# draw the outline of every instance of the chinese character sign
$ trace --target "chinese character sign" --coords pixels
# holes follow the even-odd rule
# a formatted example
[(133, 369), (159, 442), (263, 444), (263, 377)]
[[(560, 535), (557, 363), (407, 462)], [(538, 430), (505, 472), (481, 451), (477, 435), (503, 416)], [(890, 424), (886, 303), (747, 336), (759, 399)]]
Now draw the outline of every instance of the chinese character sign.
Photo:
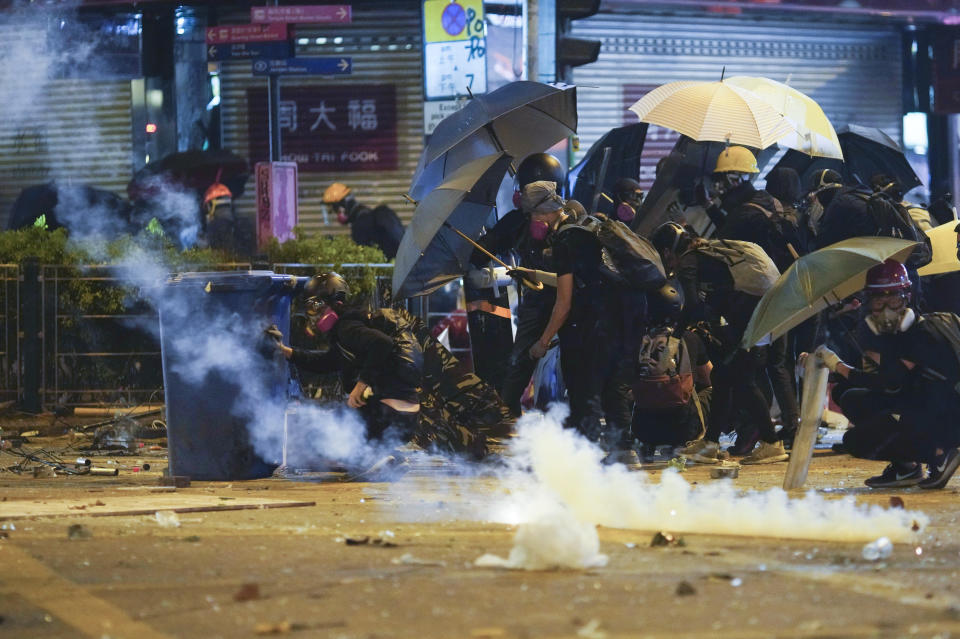
[[(315, 86), (283, 87), (279, 111), (282, 160), (297, 162), (300, 171), (317, 172), (338, 172), (396, 170), (398, 163), (396, 91), (394, 85), (352, 85), (348, 86)], [(259, 88), (248, 89), (250, 112), (250, 152), (253, 160), (266, 160), (268, 156), (266, 90)]]
[(424, 29), (424, 86), (426, 99), (443, 99), (486, 92), (486, 35), (482, 0), (423, 0)]

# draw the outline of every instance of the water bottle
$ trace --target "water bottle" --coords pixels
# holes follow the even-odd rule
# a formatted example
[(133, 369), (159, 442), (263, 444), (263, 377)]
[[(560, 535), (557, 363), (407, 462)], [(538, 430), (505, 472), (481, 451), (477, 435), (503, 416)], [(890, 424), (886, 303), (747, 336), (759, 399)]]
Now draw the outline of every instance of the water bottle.
[(880, 559), (885, 559), (891, 556), (893, 548), (892, 542), (886, 537), (882, 537), (865, 545), (862, 551), (862, 555), (865, 560), (872, 561), (876, 561)]

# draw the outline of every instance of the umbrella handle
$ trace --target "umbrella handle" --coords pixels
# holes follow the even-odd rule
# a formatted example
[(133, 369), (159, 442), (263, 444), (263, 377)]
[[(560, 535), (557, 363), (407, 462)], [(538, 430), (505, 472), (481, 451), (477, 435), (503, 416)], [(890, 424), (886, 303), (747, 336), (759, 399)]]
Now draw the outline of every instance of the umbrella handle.
[[(453, 231), (477, 249), (506, 269), (511, 270), (514, 268), (505, 263), (461, 231), (445, 220), (442, 224)], [(544, 286), (541, 282), (534, 282), (527, 279), (521, 275), (520, 279), (524, 285), (533, 290), (538, 291), (543, 290)]]

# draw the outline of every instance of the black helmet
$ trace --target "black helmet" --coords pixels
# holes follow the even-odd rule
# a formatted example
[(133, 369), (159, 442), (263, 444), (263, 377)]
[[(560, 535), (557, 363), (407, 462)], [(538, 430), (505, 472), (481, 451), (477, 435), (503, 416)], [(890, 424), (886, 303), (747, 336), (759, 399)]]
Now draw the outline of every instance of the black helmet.
[(689, 233), (677, 222), (670, 221), (663, 224), (658, 227), (654, 231), (650, 238), (651, 242), (660, 253), (667, 249), (675, 252), (680, 252), (686, 243)]
[(537, 181), (548, 181), (553, 182), (557, 185), (556, 189), (558, 193), (562, 192), (565, 182), (565, 171), (559, 160), (547, 153), (536, 153), (528, 156), (522, 161), (517, 169), (516, 178), (521, 192), (527, 184)]
[(641, 184), (636, 180), (628, 177), (624, 177), (617, 180), (614, 187), (614, 196), (620, 201), (630, 202), (637, 198), (636, 192), (642, 190)]
[(822, 169), (815, 172), (811, 179), (811, 191), (817, 191), (830, 188), (841, 188), (843, 179), (840, 173), (832, 169)]
[(343, 305), (350, 293), (349, 287), (345, 279), (335, 272), (321, 273), (311, 278), (304, 288), (303, 297), (308, 300), (312, 298), (330, 306)]
[(648, 296), (648, 311), (652, 320), (659, 323), (664, 321), (677, 320), (683, 310), (684, 302), (682, 293), (672, 284), (668, 282), (658, 290), (650, 293)]

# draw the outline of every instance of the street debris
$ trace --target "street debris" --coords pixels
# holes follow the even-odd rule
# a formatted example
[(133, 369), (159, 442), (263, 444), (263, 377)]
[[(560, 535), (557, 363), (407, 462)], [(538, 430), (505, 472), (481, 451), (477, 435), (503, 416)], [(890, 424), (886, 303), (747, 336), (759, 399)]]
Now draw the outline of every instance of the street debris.
[(586, 639), (604, 639), (607, 637), (607, 633), (600, 628), (601, 622), (597, 619), (592, 619), (576, 631), (578, 636)]
[(344, 543), (349, 546), (368, 545), (389, 548), (397, 547), (397, 544), (379, 537), (375, 538), (372, 538), (368, 536), (363, 536), (361, 537), (347, 537), (344, 539)]
[(683, 537), (676, 536), (670, 533), (664, 532), (657, 532), (653, 537), (650, 543), (650, 547), (661, 547), (672, 546), (685, 547), (686, 543)]
[(73, 524), (68, 527), (67, 534), (69, 540), (83, 540), (91, 538), (93, 535), (91, 530), (82, 524)]
[(739, 476), (740, 464), (736, 463), (725, 463), (710, 468), (710, 477), (714, 479), (732, 478), (736, 478)]
[(255, 634), (260, 635), (266, 635), (285, 634), (294, 629), (294, 625), (287, 621), (283, 621), (276, 623), (259, 623), (255, 625), (254, 630)]
[(181, 523), (176, 512), (172, 511), (155, 511), (155, 519), (160, 526), (166, 528), (173, 528), (180, 527)]
[(687, 466), (687, 462), (686, 457), (682, 456), (678, 456), (671, 459), (667, 462), (667, 467), (675, 470), (681, 473), (686, 471)]
[(679, 583), (676, 588), (675, 593), (678, 596), (688, 596), (696, 594), (696, 590), (693, 585), (688, 582), (689, 581), (684, 580)]
[(865, 545), (862, 550), (862, 556), (865, 560), (874, 561), (887, 558), (891, 556), (893, 549), (893, 545), (889, 538), (885, 537), (881, 537), (876, 540)]
[(905, 503), (903, 499), (899, 496), (891, 496), (889, 500), (889, 506), (892, 508), (896, 508), (905, 509)]
[(446, 566), (446, 562), (442, 561), (435, 561), (420, 559), (409, 553), (405, 553), (399, 557), (395, 557), (390, 562), (395, 565), (411, 565), (434, 566), (438, 566), (442, 567)]
[(241, 585), (238, 591), (234, 593), (233, 597), (234, 601), (242, 602), (259, 599), (260, 597), (259, 585), (255, 583), (246, 583)]

